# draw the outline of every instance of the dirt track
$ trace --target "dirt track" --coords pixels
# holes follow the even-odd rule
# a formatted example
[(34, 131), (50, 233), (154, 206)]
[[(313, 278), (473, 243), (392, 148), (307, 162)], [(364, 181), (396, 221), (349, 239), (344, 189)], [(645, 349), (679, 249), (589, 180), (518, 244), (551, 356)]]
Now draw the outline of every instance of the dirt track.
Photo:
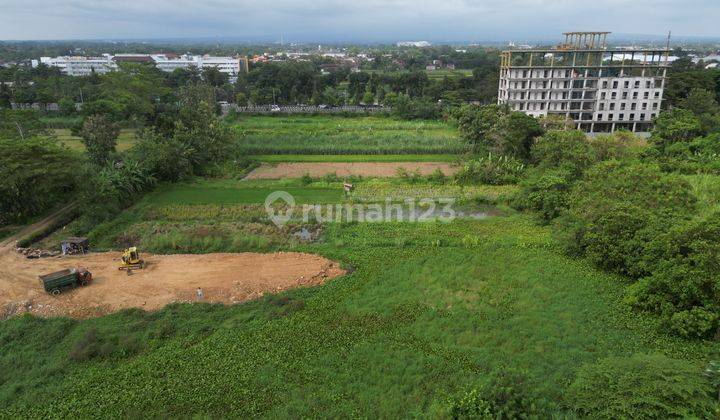
[(245, 179), (267, 179), (298, 178), (308, 174), (313, 177), (319, 177), (333, 173), (341, 177), (355, 175), (366, 177), (395, 177), (399, 168), (403, 168), (409, 172), (419, 170), (422, 175), (429, 175), (438, 168), (446, 175), (452, 175), (459, 170), (457, 166), (449, 163), (427, 162), (348, 162), (344, 163), (326, 162), (300, 162), (296, 163), (263, 164), (248, 174)]
[[(268, 292), (275, 292), (294, 287), (316, 285), (345, 273), (337, 264), (320, 256), (298, 253), (257, 254), (253, 253), (189, 255), (143, 255), (148, 265), (145, 270), (135, 270), (131, 276), (117, 269), (120, 253), (96, 253), (83, 256), (29, 260), (19, 255), (10, 246), (0, 249), (0, 319), (27, 311), (42, 316), (64, 315), (79, 318), (98, 316), (124, 308), (137, 307), (147, 310), (159, 309), (169, 303), (179, 301), (196, 301), (196, 288), (202, 288), (205, 302), (235, 303), (257, 298)], [(94, 282), (86, 287), (67, 290), (57, 297), (49, 296), (42, 287), (37, 276), (73, 266), (87, 267), (94, 275)]]

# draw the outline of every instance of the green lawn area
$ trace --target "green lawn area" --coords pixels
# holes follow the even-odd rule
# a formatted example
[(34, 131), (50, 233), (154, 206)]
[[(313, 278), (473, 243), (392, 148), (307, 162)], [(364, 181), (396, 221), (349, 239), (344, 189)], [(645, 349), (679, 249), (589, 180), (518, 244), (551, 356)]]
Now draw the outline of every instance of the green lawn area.
[[(335, 184), (316, 182), (304, 186), (297, 181), (241, 181), (219, 180), (168, 186), (149, 196), (111, 222), (96, 227), (91, 233), (93, 243), (113, 244), (117, 238), (138, 235), (143, 249), (187, 252), (287, 249), (315, 253), (340, 261), (353, 272), (319, 287), (292, 290), (241, 305), (175, 304), (153, 314), (134, 309), (90, 320), (15, 318), (0, 323), (0, 417), (342, 417), (449, 417), (451, 403), (486, 380), (488, 372), (501, 366), (524, 370), (534, 398), (549, 398), (557, 414), (568, 412), (567, 389), (579, 367), (604, 357), (656, 352), (697, 363), (699, 371), (717, 344), (679, 339), (664, 334), (654, 319), (631, 311), (622, 303), (625, 281), (562, 254), (553, 238), (551, 227), (537, 226), (529, 215), (518, 214), (446, 223), (333, 223), (325, 225), (319, 242), (299, 244), (261, 218), (265, 191), (291, 188), (306, 201), (336, 198)], [(366, 180), (358, 188), (389, 191), (406, 191), (399, 182)], [(442, 192), (445, 187), (418, 183), (408, 187)], [(486, 202), (488, 190), (475, 193)], [(446, 194), (459, 193), (447, 186)], [(90, 345), (97, 350), (83, 353)]]
[[(52, 129), (52, 133), (56, 136), (58, 140), (66, 145), (71, 149), (77, 151), (84, 151), (85, 147), (81, 138), (73, 135), (72, 134), (70, 129)], [(121, 129), (120, 134), (117, 140), (117, 150), (121, 152), (130, 149), (136, 142), (135, 129)]]
[(238, 140), (240, 152), (255, 155), (286, 154), (315, 155), (331, 154), (335, 155), (360, 154), (384, 155), (389, 154), (453, 154), (465, 151), (465, 144), (461, 139), (456, 128), (442, 121), (404, 121), (383, 117), (297, 116), (241, 116), (236, 120), (229, 122)]
[(440, 70), (426, 71), (429, 79), (432, 80), (442, 79), (446, 77), (450, 78), (457, 77), (467, 77), (472, 76), (472, 69), (458, 69), (454, 70), (448, 69), (438, 69)]

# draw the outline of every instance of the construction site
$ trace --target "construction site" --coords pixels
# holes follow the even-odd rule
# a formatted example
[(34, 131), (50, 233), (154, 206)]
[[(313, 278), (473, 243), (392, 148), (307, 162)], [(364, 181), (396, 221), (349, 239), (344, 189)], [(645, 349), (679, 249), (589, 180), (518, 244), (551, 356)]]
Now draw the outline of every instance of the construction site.
[(551, 49), (507, 50), (501, 52), (500, 82), (498, 92), (498, 103), (508, 105), (512, 109), (537, 117), (554, 116), (572, 121), (576, 128), (588, 133), (608, 133), (623, 129), (638, 133), (650, 133), (652, 122), (660, 112), (668, 67), (669, 48), (653, 49), (643, 49), (607, 48), (607, 38), (610, 32), (567, 32), (563, 43)]
[[(337, 263), (319, 256), (293, 252), (282, 252), (266, 254), (252, 253), (225, 253), (194, 255), (142, 255), (134, 247), (124, 252), (92, 252), (63, 255), (43, 250), (35, 253), (17, 252), (14, 239), (10, 238), (0, 244), (0, 260), (4, 273), (0, 278), (0, 320), (25, 313), (41, 316), (67, 316), (75, 318), (84, 318), (100, 316), (128, 308), (139, 308), (150, 311), (159, 309), (172, 302), (201, 302), (233, 304), (261, 297), (267, 293), (277, 293), (291, 288), (318, 285), (346, 273)], [(75, 273), (90, 273), (89, 277), (75, 279)], [(48, 284), (48, 276), (53, 276), (59, 280)]]

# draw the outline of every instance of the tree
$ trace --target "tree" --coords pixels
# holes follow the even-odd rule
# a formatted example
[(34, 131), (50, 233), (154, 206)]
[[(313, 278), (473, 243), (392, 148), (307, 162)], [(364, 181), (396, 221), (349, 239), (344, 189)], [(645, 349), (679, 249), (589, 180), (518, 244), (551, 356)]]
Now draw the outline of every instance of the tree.
[(106, 164), (110, 158), (111, 154), (115, 153), (116, 142), (120, 132), (119, 126), (104, 115), (93, 115), (85, 119), (80, 133), (91, 161), (101, 166)]
[(712, 389), (709, 382), (705, 379), (693, 361), (672, 359), (662, 355), (637, 354), (630, 357), (610, 357), (594, 363), (584, 365), (579, 371), (568, 395), (569, 402), (582, 418), (625, 419), (710, 418), (716, 418), (715, 413)]
[(24, 141), (0, 138), (0, 225), (25, 222), (31, 216), (38, 215), (65, 200), (64, 194), (74, 189), (77, 183), (78, 175), (81, 171), (80, 163), (75, 154), (53, 141), (46, 138), (29, 138)]
[(466, 105), (458, 109), (453, 115), (457, 121), (459, 129), (464, 137), (466, 138), (474, 150), (481, 149), (487, 142), (487, 138), (492, 129), (498, 122), (502, 113), (506, 112), (506, 108), (495, 104), (486, 106)]
[(529, 157), (530, 149), (534, 138), (543, 134), (543, 130), (534, 118), (523, 113), (510, 111), (507, 106), (493, 104), (484, 106), (466, 105), (457, 110), (454, 114), (461, 132), (468, 141), (474, 151), (485, 151), (514, 157), (520, 159), (525, 160)]
[(202, 78), (204, 82), (212, 86), (217, 87), (223, 86), (223, 85), (228, 83), (229, 77), (227, 73), (223, 73), (218, 69), (214, 67), (209, 67), (202, 70)]
[(688, 96), (680, 101), (680, 106), (685, 109), (689, 110), (699, 118), (701, 123), (702, 131), (706, 133), (713, 132), (720, 132), (720, 107), (715, 98), (715, 93), (702, 88), (693, 88), (688, 95)]
[(36, 111), (32, 110), (20, 110), (0, 109), (0, 138), (6, 138), (27, 139), (34, 136), (47, 134), (44, 124), (40, 119)]
[(544, 135), (537, 138), (530, 152), (532, 162), (540, 169), (563, 169), (569, 172), (572, 177), (576, 178), (580, 176), (585, 169), (592, 165), (595, 161), (590, 144), (586, 136), (583, 132), (576, 130), (570, 131), (549, 131)]
[(374, 96), (371, 90), (366, 90), (362, 98), (361, 102), (367, 105), (370, 105), (374, 104)]
[(715, 99), (715, 94), (705, 89), (699, 88), (693, 88), (686, 98), (681, 99), (679, 102), (680, 107), (690, 111), (697, 116), (700, 116), (704, 114), (718, 114), (720, 111), (720, 107)]
[(237, 92), (235, 96), (235, 103), (239, 106), (246, 106), (247, 104), (247, 95), (243, 92)]
[(511, 112), (502, 116), (491, 132), (492, 144), (492, 149), (498, 153), (514, 157), (523, 160), (527, 160), (529, 156), (531, 147), (535, 138), (542, 135), (544, 132), (539, 123), (535, 118), (526, 114), (518, 112)]
[(59, 106), (59, 111), (61, 115), (68, 116), (75, 115), (77, 112), (74, 100), (70, 98), (65, 97), (60, 100), (58, 104)]
[(664, 112), (655, 120), (655, 125), (650, 140), (663, 152), (667, 146), (676, 142), (687, 142), (703, 134), (703, 132), (700, 119), (689, 110), (677, 108), (670, 111)]
[(181, 89), (180, 97), (180, 108), (172, 135), (174, 140), (183, 144), (186, 149), (185, 157), (189, 160), (195, 174), (202, 174), (207, 166), (227, 160), (231, 152), (232, 136), (228, 128), (220, 122), (215, 113), (215, 102), (213, 88), (207, 85), (191, 85)]

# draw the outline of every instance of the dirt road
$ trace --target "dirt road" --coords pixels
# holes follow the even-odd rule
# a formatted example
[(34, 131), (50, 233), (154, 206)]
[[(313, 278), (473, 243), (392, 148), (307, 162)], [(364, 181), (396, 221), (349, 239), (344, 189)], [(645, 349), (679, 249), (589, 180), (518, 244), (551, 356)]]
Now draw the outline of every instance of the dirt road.
[[(135, 270), (131, 276), (117, 269), (120, 253), (97, 253), (81, 256), (50, 258), (29, 260), (18, 254), (9, 245), (0, 250), (0, 320), (26, 311), (42, 316), (56, 316), (63, 315), (79, 318), (98, 316), (125, 308), (136, 307), (152, 311), (175, 301), (190, 302), (197, 301), (196, 290), (202, 288), (205, 302), (235, 303), (257, 298), (268, 292), (277, 292), (288, 288), (315, 285), (344, 274), (337, 264), (320, 256), (298, 253), (258, 254), (254, 253), (187, 255), (142, 255), (148, 264), (146, 270)], [(74, 266), (87, 267), (94, 275), (94, 282), (86, 287), (67, 290), (57, 297), (49, 296), (41, 286), (38, 275)]]
[(445, 175), (454, 175), (459, 167), (450, 163), (430, 162), (314, 162), (298, 162), (296, 163), (263, 164), (248, 174), (245, 179), (267, 179), (298, 178), (308, 174), (313, 177), (319, 177), (333, 173), (341, 177), (356, 175), (367, 177), (397, 177), (398, 168), (402, 168), (411, 173), (417, 170), (423, 175), (429, 175), (437, 169), (441, 170)]

